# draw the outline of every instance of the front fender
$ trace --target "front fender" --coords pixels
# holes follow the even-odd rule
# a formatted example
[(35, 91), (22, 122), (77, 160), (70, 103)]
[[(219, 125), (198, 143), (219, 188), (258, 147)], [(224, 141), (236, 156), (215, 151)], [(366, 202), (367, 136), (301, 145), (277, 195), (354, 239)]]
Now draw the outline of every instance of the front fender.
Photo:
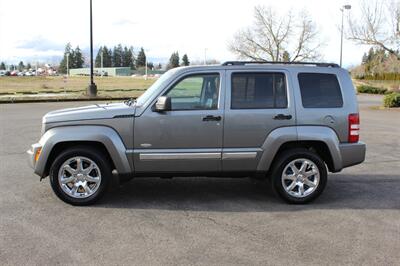
[(117, 132), (113, 129), (105, 126), (63, 126), (49, 129), (41, 138), (39, 143), (42, 148), (40, 156), (35, 165), (34, 172), (44, 178), (47, 161), (52, 150), (58, 143), (67, 142), (89, 141), (102, 143), (109, 153), (119, 174), (127, 174), (132, 172), (126, 153), (126, 148)]

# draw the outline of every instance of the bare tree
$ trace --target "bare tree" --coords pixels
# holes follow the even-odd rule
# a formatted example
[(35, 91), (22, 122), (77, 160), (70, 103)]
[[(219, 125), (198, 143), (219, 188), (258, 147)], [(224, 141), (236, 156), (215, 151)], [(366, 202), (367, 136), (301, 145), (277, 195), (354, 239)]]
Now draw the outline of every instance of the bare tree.
[(361, 3), (361, 18), (355, 18), (349, 17), (348, 21), (349, 25), (348, 39), (352, 40), (359, 44), (372, 45), (383, 49), (391, 54), (395, 55), (400, 59), (399, 51), (400, 47), (400, 1), (387, 1), (383, 0), (367, 1), (363, 0)]
[(254, 15), (255, 21), (253, 25), (236, 33), (229, 45), (229, 49), (241, 58), (259, 61), (304, 61), (319, 60), (321, 56), (318, 52), (321, 45), (317, 38), (318, 32), (315, 25), (307, 12), (303, 11), (295, 15), (291, 11), (280, 17), (272, 7), (256, 6)]

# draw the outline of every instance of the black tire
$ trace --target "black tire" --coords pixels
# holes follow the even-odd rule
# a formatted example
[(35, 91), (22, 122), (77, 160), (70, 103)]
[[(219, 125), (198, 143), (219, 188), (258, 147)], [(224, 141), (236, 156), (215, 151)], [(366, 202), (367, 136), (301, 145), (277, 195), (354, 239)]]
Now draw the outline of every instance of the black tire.
[[(112, 179), (112, 171), (110, 166), (105, 155), (101, 151), (89, 146), (78, 146), (70, 148), (63, 151), (56, 157), (51, 166), (49, 171), (50, 183), (53, 190), (57, 197), (67, 203), (73, 205), (82, 206), (94, 204), (96, 202), (103, 196), (107, 190)], [(77, 156), (82, 156), (88, 158), (96, 163), (101, 173), (101, 181), (99, 186), (96, 192), (88, 197), (84, 198), (75, 198), (71, 196), (64, 192), (58, 180), (58, 176), (59, 170), (63, 163), (69, 159)]]
[[(291, 204), (304, 204), (312, 201), (316, 199), (323, 191), (326, 185), (327, 181), (327, 170), (324, 161), (315, 153), (306, 149), (297, 148), (283, 151), (273, 163), (272, 170), (270, 175), (270, 179), (273, 190), (278, 196), (287, 202)], [(291, 161), (302, 158), (312, 161), (317, 167), (319, 171), (319, 182), (316, 188), (313, 192), (306, 196), (302, 197), (296, 197), (289, 194), (285, 189), (282, 183), (282, 175), (285, 168)]]

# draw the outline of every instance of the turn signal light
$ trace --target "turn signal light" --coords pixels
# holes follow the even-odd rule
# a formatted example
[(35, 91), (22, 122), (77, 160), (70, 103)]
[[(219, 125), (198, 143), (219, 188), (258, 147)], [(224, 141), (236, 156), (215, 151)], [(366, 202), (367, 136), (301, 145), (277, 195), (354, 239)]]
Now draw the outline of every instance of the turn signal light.
[(37, 162), (40, 156), (41, 152), (41, 148), (38, 148), (36, 151), (34, 159), (35, 159), (35, 162)]

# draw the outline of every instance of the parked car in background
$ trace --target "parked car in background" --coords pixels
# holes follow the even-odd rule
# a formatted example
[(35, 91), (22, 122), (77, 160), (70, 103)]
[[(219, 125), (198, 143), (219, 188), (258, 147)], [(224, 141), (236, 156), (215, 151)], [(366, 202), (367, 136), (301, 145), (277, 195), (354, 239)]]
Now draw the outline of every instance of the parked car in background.
[(276, 194), (289, 203), (307, 203), (317, 198), (323, 191), (328, 179), (328, 172), (339, 172), (344, 168), (364, 162), (366, 145), (359, 141), (360, 124), (356, 94), (348, 71), (335, 64), (317, 63), (234, 62), (218, 65), (175, 68), (165, 73), (144, 93), (136, 101), (130, 100), (125, 102), (59, 110), (46, 114), (43, 119), (41, 140), (28, 151), (34, 172), (42, 178), (49, 176), (52, 189), (59, 198), (68, 203), (76, 205), (92, 204), (100, 198), (117, 176), (118, 182), (137, 177), (157, 176), (162, 177), (186, 176), (233, 177), (253, 177), (269, 179)]

